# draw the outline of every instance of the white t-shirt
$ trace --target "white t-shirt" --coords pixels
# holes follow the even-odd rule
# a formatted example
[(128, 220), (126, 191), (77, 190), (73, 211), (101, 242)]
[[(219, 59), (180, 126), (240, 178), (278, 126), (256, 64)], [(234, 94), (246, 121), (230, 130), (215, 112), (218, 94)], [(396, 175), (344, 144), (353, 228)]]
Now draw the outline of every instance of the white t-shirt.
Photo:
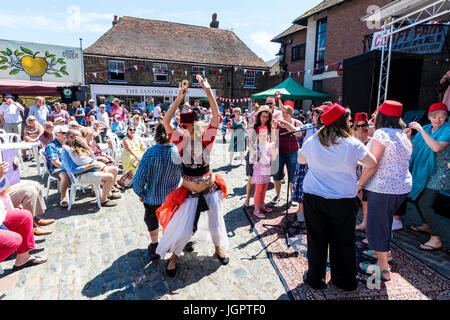
[(105, 113), (98, 112), (97, 115), (97, 120), (100, 121), (104, 123), (109, 127), (110, 125), (109, 116), (107, 112), (103, 112)]
[(374, 139), (386, 147), (379, 163), (378, 168), (374, 175), (369, 179), (364, 188), (369, 191), (386, 194), (405, 194), (411, 192), (412, 182), (412, 177), (409, 171), (409, 162), (412, 151), (412, 145), (403, 130), (390, 128), (382, 128), (375, 131), (372, 139), (368, 144), (369, 150)]
[(2, 115), (4, 119), (5, 123), (20, 123), (22, 122), (22, 118), (20, 114), (20, 112), (18, 108), (14, 102), (9, 105), (5, 102), (4, 103), (0, 105), (0, 115)]
[(368, 153), (367, 147), (357, 139), (353, 137), (346, 138), (342, 138), (339, 144), (326, 147), (321, 144), (317, 135), (305, 140), (300, 151), (306, 158), (309, 170), (306, 175), (303, 184), (303, 192), (313, 194), (328, 199), (353, 198), (357, 196), (357, 188), (356, 171), (357, 161), (365, 158)]
[(155, 106), (154, 111), (153, 109), (153, 114), (156, 120), (159, 116), (161, 111), (161, 109), (159, 106)]

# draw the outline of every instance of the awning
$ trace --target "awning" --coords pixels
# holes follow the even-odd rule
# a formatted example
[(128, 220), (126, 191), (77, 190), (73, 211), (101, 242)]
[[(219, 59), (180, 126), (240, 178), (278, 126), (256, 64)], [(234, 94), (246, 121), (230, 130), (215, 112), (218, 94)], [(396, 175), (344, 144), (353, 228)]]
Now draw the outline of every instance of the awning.
[(6, 94), (29, 95), (50, 95), (48, 96), (56, 95), (60, 96), (58, 92), (55, 88), (60, 87), (72, 86), (72, 83), (46, 82), (37, 81), (21, 80), (0, 80), (0, 94)]
[(253, 95), (251, 96), (253, 100), (261, 99), (265, 99), (270, 96), (274, 96), (278, 90), (282, 95), (283, 100), (287, 98), (291, 99), (306, 100), (325, 100), (330, 98), (330, 95), (308, 89), (300, 85), (296, 81), (289, 77), (284, 81), (280, 84), (273, 88)]

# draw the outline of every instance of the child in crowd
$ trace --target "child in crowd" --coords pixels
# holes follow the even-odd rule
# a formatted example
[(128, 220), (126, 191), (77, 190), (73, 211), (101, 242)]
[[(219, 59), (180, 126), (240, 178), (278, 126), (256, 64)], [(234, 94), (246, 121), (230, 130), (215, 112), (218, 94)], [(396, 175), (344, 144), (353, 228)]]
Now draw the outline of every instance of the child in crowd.
[(269, 133), (267, 126), (260, 126), (257, 130), (257, 137), (256, 160), (254, 163), (253, 169), (252, 184), (255, 184), (254, 205), (255, 203), (254, 215), (260, 218), (264, 218), (266, 216), (260, 211), (270, 212), (273, 210), (265, 205), (265, 201), (264, 201), (271, 175), (271, 163), (275, 160), (278, 153), (276, 146), (271, 143)]

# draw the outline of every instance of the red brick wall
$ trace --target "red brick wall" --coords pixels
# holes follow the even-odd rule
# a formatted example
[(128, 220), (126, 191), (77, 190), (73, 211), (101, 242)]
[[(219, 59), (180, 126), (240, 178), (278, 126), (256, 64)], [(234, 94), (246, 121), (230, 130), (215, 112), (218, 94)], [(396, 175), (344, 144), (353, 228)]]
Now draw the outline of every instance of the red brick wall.
[(294, 61), (292, 61), (292, 48), (300, 44), (306, 44), (306, 29), (304, 29), (291, 35), (287, 36), (284, 40), (292, 39), (292, 43), (286, 47), (286, 54), (287, 72), (292, 72), (296, 74), (291, 74), (291, 77), (300, 84), (303, 85), (304, 81), (304, 77), (302, 73), (299, 77), (296, 72), (300, 71), (305, 69), (305, 59)]
[(364, 36), (379, 30), (369, 29), (366, 23), (360, 20), (360, 18), (367, 15), (367, 8), (372, 5), (376, 5), (382, 7), (393, 1), (390, 0), (354, 0), (345, 2), (330, 9), (327, 13), (327, 33), (325, 59), (325, 65), (329, 65), (350, 57), (363, 53), (363, 44)]

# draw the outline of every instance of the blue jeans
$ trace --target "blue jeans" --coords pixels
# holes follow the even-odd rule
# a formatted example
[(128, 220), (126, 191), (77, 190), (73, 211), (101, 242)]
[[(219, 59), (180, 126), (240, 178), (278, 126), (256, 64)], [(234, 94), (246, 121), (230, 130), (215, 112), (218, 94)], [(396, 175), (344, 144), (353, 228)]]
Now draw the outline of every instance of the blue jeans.
[(274, 180), (277, 181), (281, 181), (283, 177), (283, 171), (285, 164), (287, 167), (289, 184), (293, 182), (293, 178), (295, 174), (296, 167), (298, 154), (298, 151), (296, 151), (292, 153), (279, 153), (279, 157), (278, 170), (276, 174), (274, 176)]

